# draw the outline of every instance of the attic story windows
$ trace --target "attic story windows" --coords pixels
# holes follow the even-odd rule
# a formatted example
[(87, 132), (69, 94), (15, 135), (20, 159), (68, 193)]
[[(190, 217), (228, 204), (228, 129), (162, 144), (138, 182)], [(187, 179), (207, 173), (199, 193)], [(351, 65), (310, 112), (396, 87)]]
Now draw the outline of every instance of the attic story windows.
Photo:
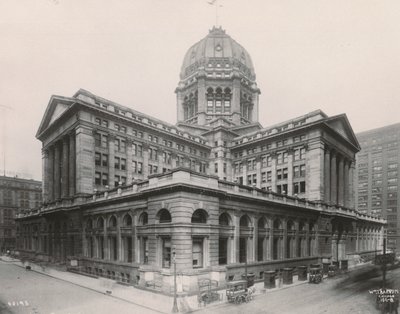
[(197, 92), (193, 92), (195, 93), (190, 93), (189, 95), (185, 96), (183, 101), (184, 117), (185, 120), (195, 116), (198, 111), (198, 103)]
[(231, 91), (228, 87), (223, 90), (219, 87), (214, 90), (214, 89), (210, 87), (210, 88), (207, 89), (206, 99), (207, 97), (207, 113), (230, 113), (231, 101)]

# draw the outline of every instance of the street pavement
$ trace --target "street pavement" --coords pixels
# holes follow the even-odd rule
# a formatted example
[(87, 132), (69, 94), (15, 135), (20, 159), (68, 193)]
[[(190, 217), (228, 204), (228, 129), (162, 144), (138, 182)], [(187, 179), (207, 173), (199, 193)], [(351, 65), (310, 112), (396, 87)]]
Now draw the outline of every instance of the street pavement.
[[(18, 313), (41, 314), (52, 314), (131, 313), (170, 313), (172, 309), (172, 298), (167, 296), (135, 288), (131, 286), (121, 286), (107, 279), (98, 279), (63, 271), (31, 264), (33, 271), (26, 271), (22, 262), (3, 256), (0, 259), (0, 314)], [(255, 299), (246, 304), (236, 305), (227, 303), (224, 290), (220, 291), (221, 300), (200, 309), (199, 313), (227, 313), (231, 314), (248, 313), (298, 313), (302, 314), (325, 313), (329, 314), (376, 313), (375, 304), (376, 296), (369, 293), (369, 289), (379, 289), (381, 282), (381, 272), (378, 267), (371, 265), (363, 265), (355, 270), (334, 278), (326, 279), (320, 284), (312, 284), (298, 281), (296, 275), (293, 280), (293, 284), (281, 286), (278, 281), (277, 288), (264, 290), (262, 282), (256, 283), (256, 292)], [(178, 299), (178, 307), (183, 312), (198, 310), (197, 295)], [(388, 272), (387, 277), (388, 287), (400, 289), (400, 270), (396, 269)], [(107, 296), (107, 289), (112, 294)]]
[[(206, 308), (199, 313), (237, 314), (253, 313), (274, 314), (358, 314), (356, 313), (364, 314), (380, 313), (376, 307), (376, 295), (370, 293), (370, 290), (381, 288), (382, 278), (382, 272), (379, 267), (371, 265), (342, 275), (328, 279), (324, 279), (322, 283), (318, 284), (304, 284), (291, 289), (277, 290), (272, 293), (257, 296), (256, 298), (248, 303), (238, 305), (232, 304), (226, 304), (210, 309)], [(387, 272), (387, 287), (400, 290), (400, 269), (398, 268)]]
[(0, 313), (3, 314), (72, 314), (91, 314), (132, 313), (151, 314), (160, 312), (139, 305), (88, 289), (32, 271), (28, 271), (23, 268), (10, 263), (0, 262)]

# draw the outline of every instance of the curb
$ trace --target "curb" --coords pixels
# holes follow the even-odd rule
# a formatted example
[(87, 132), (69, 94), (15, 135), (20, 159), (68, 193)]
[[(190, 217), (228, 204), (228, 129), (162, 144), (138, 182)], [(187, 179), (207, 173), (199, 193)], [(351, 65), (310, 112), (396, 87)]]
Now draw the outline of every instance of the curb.
[[(73, 282), (66, 279), (64, 279), (48, 274), (35, 270), (31, 269), (33, 270), (28, 270), (44, 276), (45, 276), (65, 282), (78, 286), (82, 288), (87, 289), (100, 294), (109, 296), (110, 297), (129, 303), (135, 305), (145, 308), (149, 310), (163, 314), (170, 314), (170, 312), (163, 312), (157, 309), (151, 308), (147, 306), (140, 304), (134, 302), (127, 299), (116, 296), (117, 295), (108, 294), (99, 290)], [(26, 268), (22, 265), (20, 265), (17, 263), (21, 261), (4, 261), (4, 260), (0, 258), (1, 263), (2, 262), (9, 263), (21, 268)]]

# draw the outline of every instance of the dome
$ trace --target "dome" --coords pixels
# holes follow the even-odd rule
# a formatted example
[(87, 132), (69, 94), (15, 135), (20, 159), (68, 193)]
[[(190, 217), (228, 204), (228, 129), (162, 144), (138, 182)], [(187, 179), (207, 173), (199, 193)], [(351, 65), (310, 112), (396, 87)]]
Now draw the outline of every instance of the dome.
[(248, 52), (239, 44), (234, 40), (220, 27), (218, 28), (214, 27), (210, 30), (208, 35), (190, 48), (185, 55), (181, 69), (180, 75), (181, 81), (192, 76), (200, 71), (205, 72), (213, 71), (217, 69), (227, 72), (235, 70), (241, 73), (251, 81), (255, 81), (255, 72), (251, 58)]

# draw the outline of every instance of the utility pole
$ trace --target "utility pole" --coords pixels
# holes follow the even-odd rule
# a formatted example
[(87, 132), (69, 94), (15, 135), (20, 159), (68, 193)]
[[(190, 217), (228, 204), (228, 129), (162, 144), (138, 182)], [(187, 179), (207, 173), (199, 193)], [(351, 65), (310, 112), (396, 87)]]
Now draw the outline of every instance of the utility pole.
[[(386, 285), (386, 262), (385, 260), (382, 266), (383, 268), (383, 279), (382, 288), (385, 289)], [(385, 257), (386, 253), (386, 238), (384, 238), (383, 241), (383, 254)]]
[(178, 312), (177, 299), (177, 291), (176, 274), (176, 247), (174, 244), (172, 247), (172, 260), (174, 267), (174, 297), (173, 304), (172, 313), (176, 313)]

